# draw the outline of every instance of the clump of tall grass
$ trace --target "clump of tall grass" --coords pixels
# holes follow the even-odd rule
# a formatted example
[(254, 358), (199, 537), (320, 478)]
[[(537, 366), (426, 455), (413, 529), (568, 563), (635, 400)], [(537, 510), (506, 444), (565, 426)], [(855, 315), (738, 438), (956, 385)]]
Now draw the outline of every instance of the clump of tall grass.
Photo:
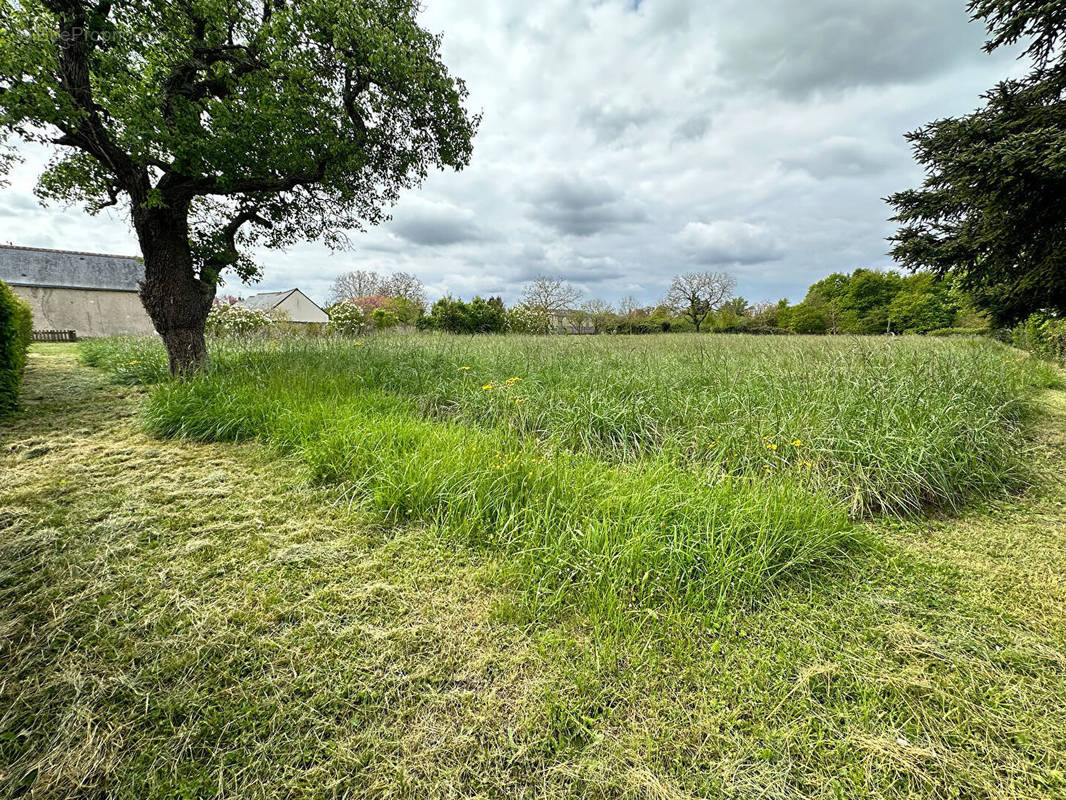
[(116, 382), (131, 385), (141, 385), (158, 383), (169, 376), (167, 355), (159, 340), (154, 337), (112, 337), (114, 338), (86, 339), (80, 341), (78, 347), (80, 359), (84, 364), (106, 370)]
[(377, 391), (359, 392), (344, 399), (318, 396), (313, 381), (290, 374), (285, 392), (264, 374), (264, 383), (230, 383), (212, 376), (158, 388), (147, 409), (149, 425), (156, 433), (212, 440), (264, 439), (283, 452), (300, 454), (316, 479), (347, 484), (358, 503), (387, 522), (421, 521), (466, 544), (517, 555), (517, 573), (530, 586), (537, 609), (552, 609), (578, 601), (586, 609), (608, 613), (632, 605), (674, 605), (712, 612), (757, 593), (785, 573), (841, 556), (857, 536), (838, 506), (790, 477), (766, 484), (682, 467), (664, 458), (615, 466), (588, 454), (555, 449), (531, 438), (516, 438), (505, 430), (472, 428), (460, 423), (419, 418), (415, 404)]
[[(1032, 393), (1048, 377), (1014, 350), (989, 342), (919, 339), (777, 338), (674, 336), (637, 339), (408, 336), (380, 336), (362, 342), (314, 341), (223, 342), (214, 347), (212, 370), (195, 379), (158, 386), (147, 404), (148, 423), (158, 434), (229, 440), (257, 437), (303, 457), (320, 479), (348, 482), (359, 501), (388, 520), (419, 519), (468, 542), (516, 553), (525, 573), (551, 603), (576, 592), (591, 603), (676, 601), (709, 609), (757, 591), (782, 573), (840, 555), (855, 537), (845, 515), (910, 514), (932, 507), (951, 507), (1018, 488), (1030, 478), (1018, 436)], [(94, 363), (122, 370), (145, 362), (145, 379), (162, 379), (166, 365), (138, 356), (145, 344), (95, 343)]]

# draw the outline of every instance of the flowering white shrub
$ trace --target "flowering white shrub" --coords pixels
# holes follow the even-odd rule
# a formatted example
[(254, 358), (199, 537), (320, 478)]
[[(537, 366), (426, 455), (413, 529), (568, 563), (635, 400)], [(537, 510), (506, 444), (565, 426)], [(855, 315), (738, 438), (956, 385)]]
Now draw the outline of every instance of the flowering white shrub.
[(506, 331), (510, 333), (543, 335), (548, 333), (551, 329), (551, 317), (542, 311), (531, 308), (523, 303), (508, 309), (506, 317)]
[(274, 323), (270, 316), (259, 310), (248, 309), (237, 305), (214, 305), (208, 315), (205, 328), (207, 334), (218, 337), (239, 337), (270, 330)]
[(368, 327), (367, 315), (359, 305), (349, 302), (340, 302), (327, 309), (330, 319), (326, 329), (329, 334), (344, 336), (357, 336), (364, 332)]

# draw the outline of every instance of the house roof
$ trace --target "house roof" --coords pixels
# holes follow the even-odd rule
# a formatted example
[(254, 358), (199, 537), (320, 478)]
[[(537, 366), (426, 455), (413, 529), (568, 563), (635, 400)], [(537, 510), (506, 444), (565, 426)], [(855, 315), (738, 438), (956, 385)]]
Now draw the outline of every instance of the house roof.
[(268, 311), (275, 308), (291, 295), (300, 290), (296, 289), (292, 289), (284, 291), (260, 293), (249, 297), (239, 302), (238, 305), (253, 310)]
[(9, 284), (47, 288), (75, 288), (118, 291), (137, 291), (144, 274), (143, 263), (138, 257), (17, 246), (0, 244), (0, 279)]

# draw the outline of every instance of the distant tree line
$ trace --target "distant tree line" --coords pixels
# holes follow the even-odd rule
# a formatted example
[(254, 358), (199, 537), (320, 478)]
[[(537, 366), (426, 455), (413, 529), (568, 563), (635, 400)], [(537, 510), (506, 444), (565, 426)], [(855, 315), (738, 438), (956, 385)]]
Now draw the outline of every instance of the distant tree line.
[[(340, 277), (331, 289), (330, 331), (349, 335), (397, 327), (462, 334), (595, 334), (632, 335), (693, 332), (722, 333), (828, 335), (934, 334), (939, 335), (990, 333), (997, 329), (996, 315), (985, 310), (959, 277), (922, 271), (907, 275), (897, 271), (860, 268), (848, 274), (835, 273), (811, 285), (803, 300), (792, 305), (787, 299), (753, 304), (734, 294), (735, 280), (728, 273), (693, 273), (676, 276), (661, 303), (646, 306), (629, 296), (614, 305), (598, 298), (583, 300), (580, 290), (563, 280), (540, 276), (527, 284), (521, 301), (509, 308), (499, 296), (464, 299), (447, 296), (426, 307), (424, 286), (417, 277), (403, 272), (387, 276), (361, 270)], [(1038, 315), (1016, 330), (1030, 349), (1053, 352), (1062, 351), (1061, 324), (1052, 317)]]
[(835, 273), (812, 285), (803, 301), (793, 306), (782, 300), (777, 305), (755, 308), (748, 315), (747, 328), (805, 334), (867, 334), (926, 333), (947, 329), (987, 329), (990, 325), (989, 317), (977, 308), (972, 297), (960, 288), (952, 277), (938, 278), (927, 271), (904, 276), (898, 272), (859, 269), (850, 274)]

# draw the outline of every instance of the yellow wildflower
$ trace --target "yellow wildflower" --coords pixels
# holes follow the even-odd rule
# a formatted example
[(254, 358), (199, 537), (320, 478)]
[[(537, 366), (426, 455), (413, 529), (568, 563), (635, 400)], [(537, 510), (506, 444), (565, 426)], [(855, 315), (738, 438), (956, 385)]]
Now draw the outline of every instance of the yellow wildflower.
[(490, 390), (494, 388), (494, 385), (491, 383), (481, 386), (482, 390)]
[(459, 370), (464, 371), (468, 371), (472, 368), (469, 366), (461, 366), (460, 365)]
[(804, 442), (799, 439), (797, 439), (792, 442), (793, 446), (798, 448), (804, 446)]

